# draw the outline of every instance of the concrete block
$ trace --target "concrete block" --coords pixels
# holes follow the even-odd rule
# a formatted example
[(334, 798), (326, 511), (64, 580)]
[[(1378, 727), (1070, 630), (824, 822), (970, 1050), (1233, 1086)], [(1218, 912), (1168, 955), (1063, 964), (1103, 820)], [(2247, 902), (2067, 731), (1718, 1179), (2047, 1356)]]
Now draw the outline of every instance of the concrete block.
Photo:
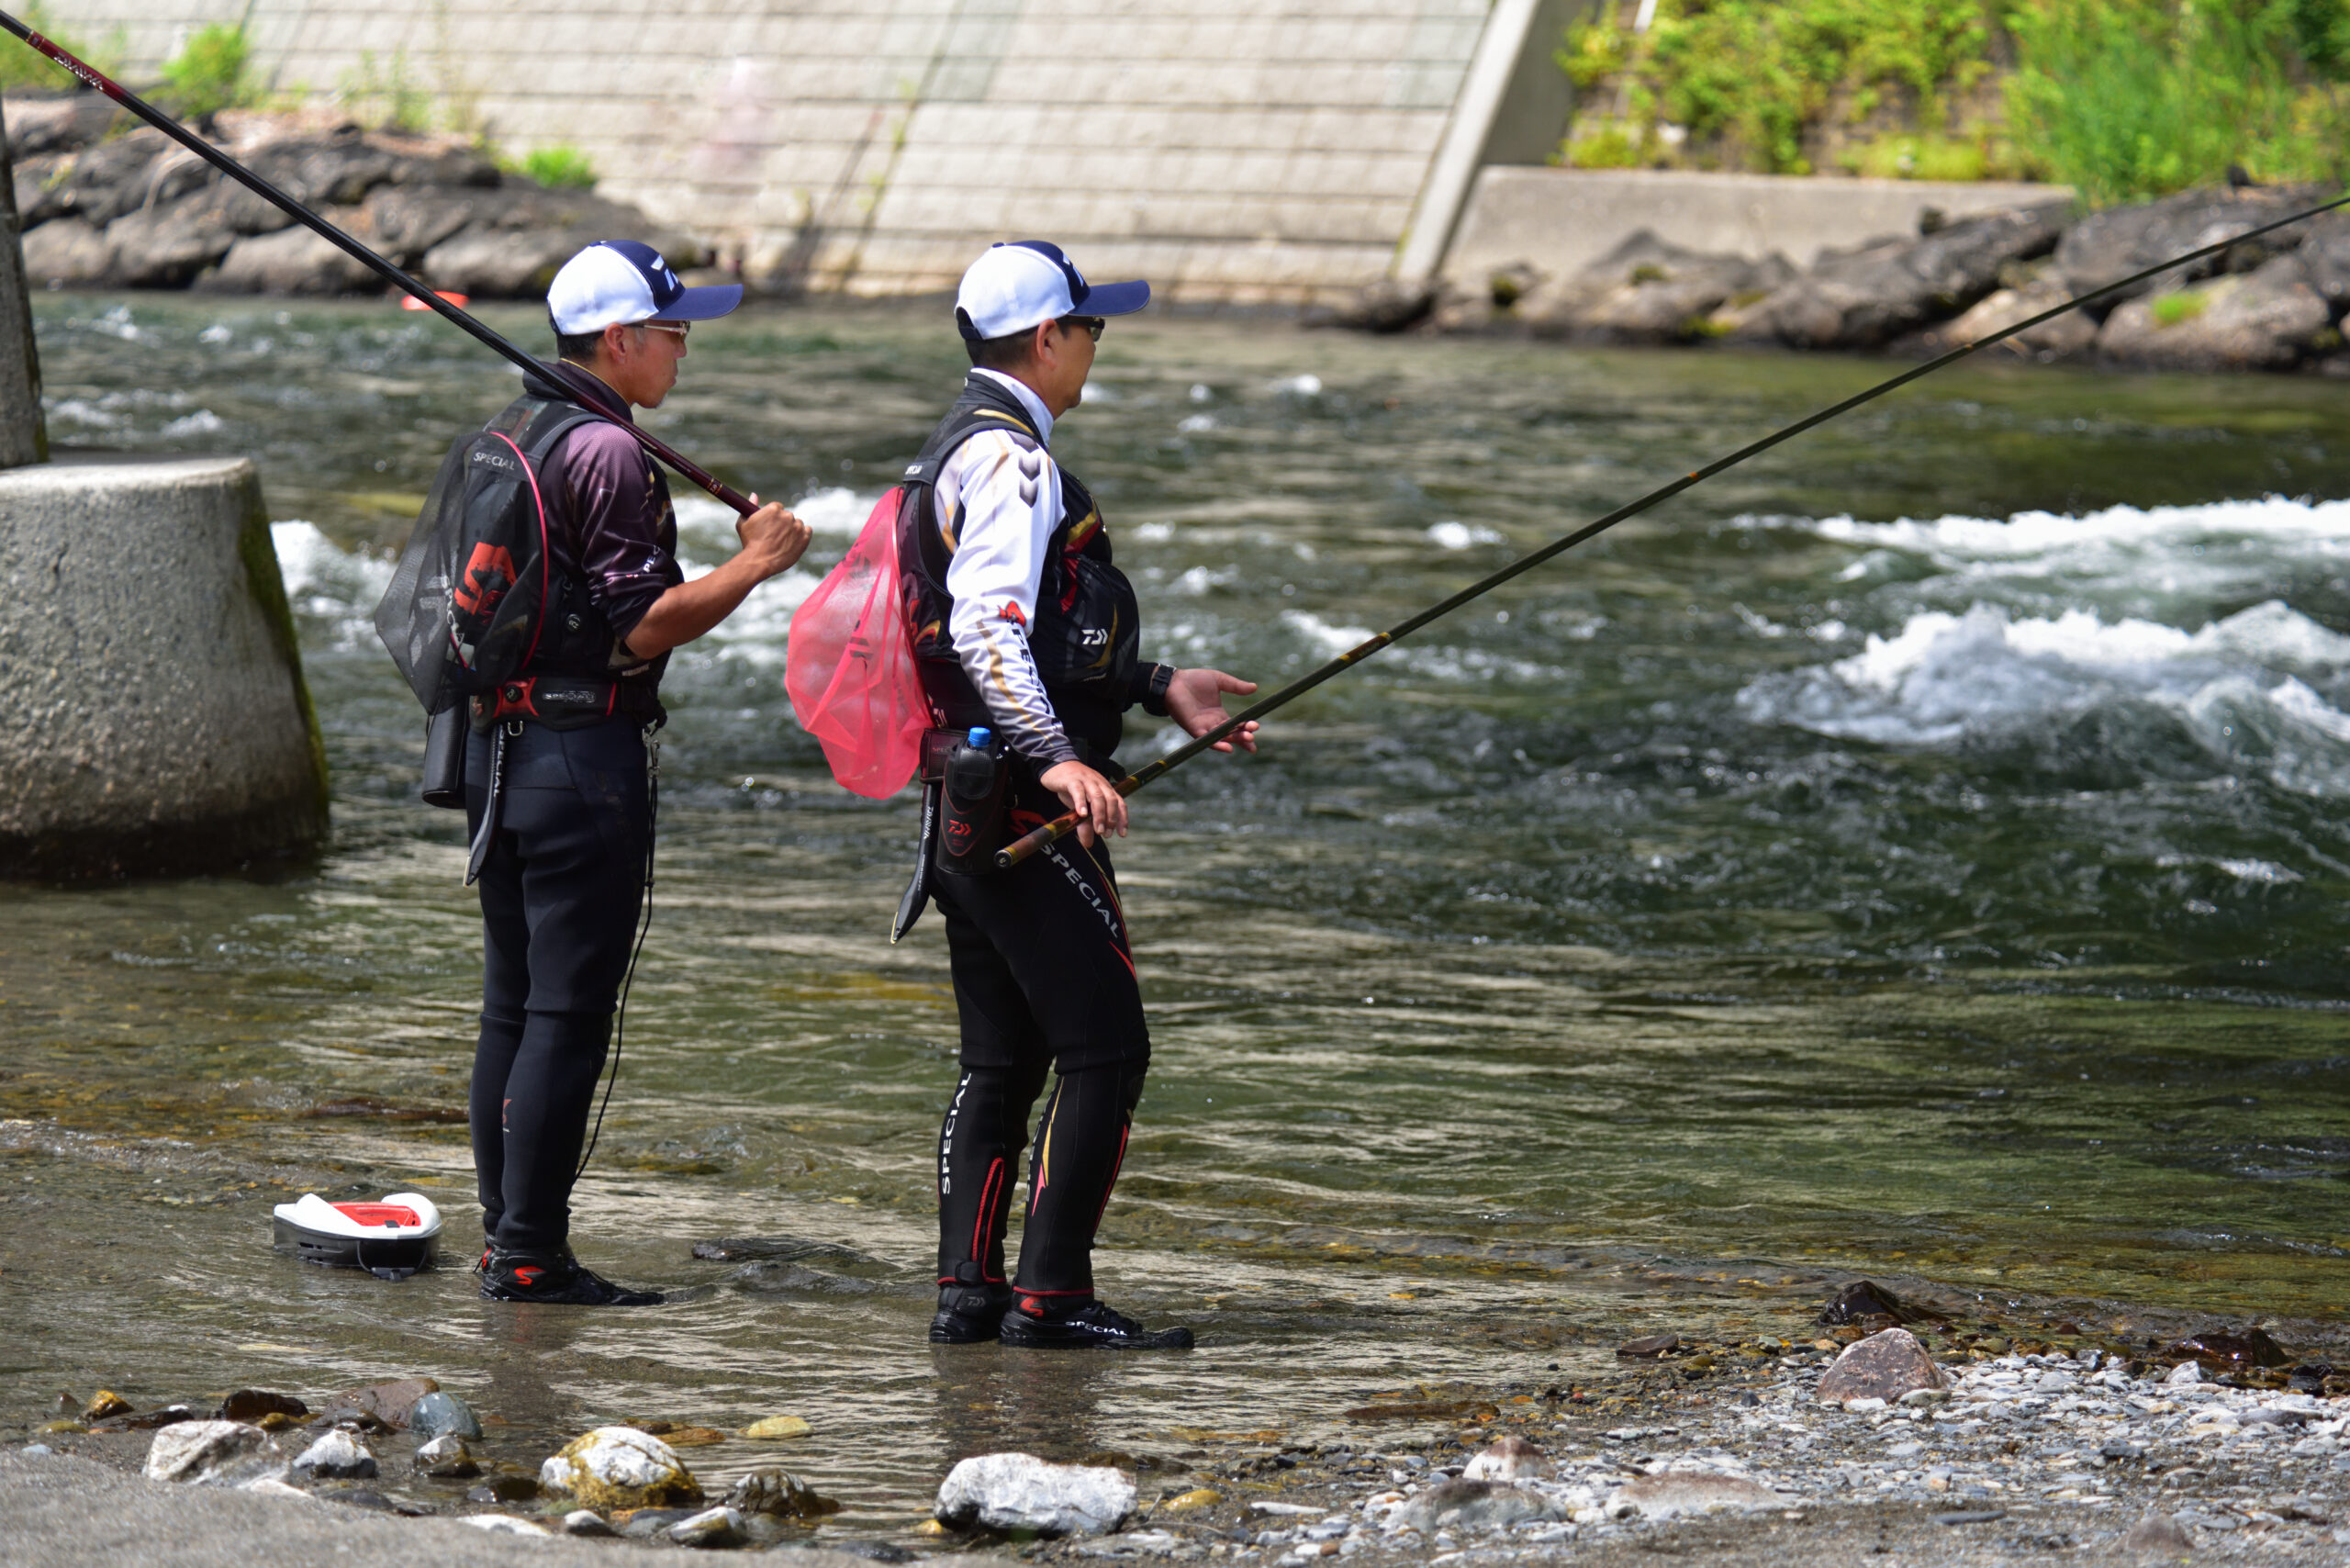
[(254, 466), (249, 460), (66, 453), (51, 462), (0, 472), (0, 666), (10, 671), (12, 697), (0, 722), (0, 874), (74, 877), (210, 872), (314, 850), (327, 833), (327, 770)]

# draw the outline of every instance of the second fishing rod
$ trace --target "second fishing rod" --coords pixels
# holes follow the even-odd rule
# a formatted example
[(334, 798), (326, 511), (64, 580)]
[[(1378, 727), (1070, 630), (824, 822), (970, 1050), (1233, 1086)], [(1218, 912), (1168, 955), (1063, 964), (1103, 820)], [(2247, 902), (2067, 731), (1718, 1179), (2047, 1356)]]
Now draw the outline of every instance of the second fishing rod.
[(591, 412), (626, 430), (646, 452), (742, 516), (756, 510), (751, 499), (614, 409), (610, 390), (565, 364), (536, 358), (264, 177), (154, 106), (6, 11), (0, 11), (0, 28), (213, 166), (320, 235), (391, 284), (529, 374), (553, 375)]
[[(1801, 419), (1671, 481), (1519, 558), (1360, 644), (1114, 783), (1119, 795), (1127, 796), (1406, 636), (1599, 534), (1672, 498), (1703, 481), (1873, 400), (2062, 315), (2254, 239), (2349, 205), (2348, 194), (2311, 207), (2233, 234), (2110, 282), (1954, 349)], [(1077, 830), (1082, 819), (1067, 812), (1005, 846), (995, 857), (998, 868), (1009, 868)]]

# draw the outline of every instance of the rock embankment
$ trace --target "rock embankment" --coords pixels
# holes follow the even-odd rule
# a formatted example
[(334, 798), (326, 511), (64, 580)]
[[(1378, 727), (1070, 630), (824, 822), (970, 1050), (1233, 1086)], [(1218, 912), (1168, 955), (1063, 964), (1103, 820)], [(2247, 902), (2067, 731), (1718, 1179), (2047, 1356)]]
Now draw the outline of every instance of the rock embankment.
[[(382, 293), (385, 284), (361, 263), (199, 158), (95, 95), (8, 98), (5, 109), (28, 280), (32, 288), (131, 287), (306, 296)], [(681, 270), (707, 263), (702, 246), (655, 224), (636, 208), (505, 172), (479, 151), (453, 139), (392, 134), (316, 115), (225, 111), (199, 127), (218, 146), (435, 289), (483, 297), (542, 297), (555, 267), (584, 244), (600, 238), (650, 241)]]
[[(1764, 260), (1684, 251), (1642, 230), (1589, 267), (1555, 274), (1532, 257), (1494, 274), (1484, 293), (1381, 286), (1331, 319), (1363, 330), (1515, 333), (1581, 342), (1659, 345), (1717, 342), (1925, 356), (1973, 342), (2079, 295), (2188, 251), (2229, 241), (2326, 197), (2317, 186), (2192, 190), (2154, 203), (2074, 218), (2053, 207), (1990, 212), (1947, 222), (1930, 214), (1920, 233), (1824, 253), (1806, 271), (1775, 255)], [(1990, 351), (2001, 356), (2152, 371), (2307, 371), (2350, 376), (2340, 321), (2350, 309), (2350, 211), (2338, 211), (2251, 240), (2031, 329)]]

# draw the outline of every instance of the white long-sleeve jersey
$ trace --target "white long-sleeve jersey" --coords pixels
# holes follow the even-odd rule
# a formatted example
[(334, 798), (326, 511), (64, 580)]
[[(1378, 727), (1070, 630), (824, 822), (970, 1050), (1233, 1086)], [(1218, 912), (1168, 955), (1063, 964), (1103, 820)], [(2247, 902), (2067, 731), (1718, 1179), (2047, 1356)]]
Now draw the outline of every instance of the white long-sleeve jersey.
[[(1029, 644), (1047, 551), (1064, 510), (1061, 475), (1043, 445), (1027, 448), (1008, 434), (984, 430), (966, 439), (943, 464), (933, 490), (937, 524), (952, 549), (945, 583), (954, 603), (947, 631), (962, 668), (981, 697), (1006, 744), (1044, 768), (1079, 757), (1046, 693)], [(1054, 420), (1033, 391), (1008, 375), (979, 369), (1012, 391), (1034, 421), (1039, 442), (1048, 442)]]

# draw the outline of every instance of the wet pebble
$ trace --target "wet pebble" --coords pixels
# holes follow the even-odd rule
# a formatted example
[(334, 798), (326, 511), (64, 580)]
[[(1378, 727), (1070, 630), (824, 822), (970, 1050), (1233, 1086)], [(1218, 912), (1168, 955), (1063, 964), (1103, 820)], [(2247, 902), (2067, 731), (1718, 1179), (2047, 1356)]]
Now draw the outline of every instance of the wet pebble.
[(604, 1518), (592, 1510), (580, 1509), (565, 1514), (561, 1520), (561, 1533), (571, 1536), (591, 1538), (610, 1538), (619, 1534)]
[(444, 1391), (435, 1390), (417, 1399), (408, 1415), (407, 1425), (415, 1435), (430, 1439), (449, 1435), (463, 1439), (479, 1439), (484, 1434), (478, 1418), (464, 1400)]
[(418, 1473), (431, 1478), (452, 1480), (474, 1478), (481, 1473), (481, 1466), (464, 1439), (453, 1433), (434, 1438), (418, 1449), (413, 1459), (413, 1466)]
[(732, 1507), (720, 1506), (692, 1515), (672, 1525), (665, 1533), (669, 1540), (682, 1546), (708, 1549), (725, 1549), (747, 1543), (744, 1516)]

